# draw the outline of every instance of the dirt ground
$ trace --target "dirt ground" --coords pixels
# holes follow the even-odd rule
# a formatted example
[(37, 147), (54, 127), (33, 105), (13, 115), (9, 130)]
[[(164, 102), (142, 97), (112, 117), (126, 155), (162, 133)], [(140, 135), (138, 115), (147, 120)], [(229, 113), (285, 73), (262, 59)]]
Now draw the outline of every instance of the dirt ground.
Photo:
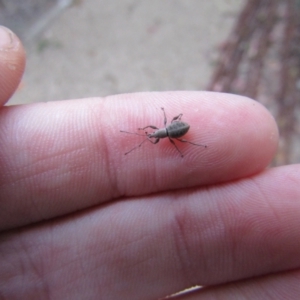
[[(214, 0), (210, 1), (198, 0), (154, 0), (150, 1), (122, 0), (105, 1), (101, 0), (77, 0), (59, 16), (47, 24), (47, 28), (38, 38), (32, 39), (32, 32), (24, 26), (20, 34), (26, 43), (27, 63), (25, 75), (18, 91), (7, 104), (16, 104), (77, 98), (142, 91), (191, 90), (205, 89), (210, 78), (218, 53), (218, 48), (228, 35), (245, 0)], [(46, 13), (43, 18), (38, 17), (40, 23), (51, 18)], [(45, 5), (52, 0), (44, 0)], [(36, 11), (42, 12), (35, 7)]]

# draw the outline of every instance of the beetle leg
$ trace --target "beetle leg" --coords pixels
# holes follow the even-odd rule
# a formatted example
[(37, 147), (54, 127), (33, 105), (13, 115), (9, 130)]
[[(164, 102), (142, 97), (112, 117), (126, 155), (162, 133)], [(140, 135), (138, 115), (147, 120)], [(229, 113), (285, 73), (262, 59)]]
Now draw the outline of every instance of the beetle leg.
[(133, 148), (124, 154), (126, 155), (133, 151), (134, 150), (140, 147), (141, 147), (141, 146), (144, 142), (148, 140), (148, 138), (145, 139), (137, 146)]
[(173, 140), (169, 137), (170, 142), (174, 145), (178, 152), (180, 153), (181, 157), (183, 157), (183, 154), (182, 153), (178, 148)]
[(154, 141), (150, 140), (152, 139), (148, 137), (148, 140), (153, 144), (157, 144), (159, 142), (160, 138), (156, 138)]
[(145, 139), (138, 145), (127, 152), (124, 154), (126, 155), (133, 151), (134, 150), (142, 146), (143, 143), (148, 140), (153, 144), (154, 144), (158, 143), (160, 139), (158, 138), (157, 137), (154, 141), (150, 140), (152, 139), (148, 137)]
[(180, 139), (176, 138), (175, 139), (181, 142), (187, 143), (198, 146), (203, 146), (201, 147), (207, 148), (207, 145), (198, 144), (188, 141), (184, 139)]
[(171, 123), (175, 121), (180, 121), (182, 116), (184, 115), (182, 113), (172, 119)]
[(149, 125), (143, 128), (138, 128), (138, 130), (145, 130), (147, 128), (158, 129), (160, 128), (156, 128), (158, 127), (151, 125)]
[(160, 108), (162, 109), (164, 116), (164, 125), (166, 128), (167, 120), (164, 108), (162, 107)]

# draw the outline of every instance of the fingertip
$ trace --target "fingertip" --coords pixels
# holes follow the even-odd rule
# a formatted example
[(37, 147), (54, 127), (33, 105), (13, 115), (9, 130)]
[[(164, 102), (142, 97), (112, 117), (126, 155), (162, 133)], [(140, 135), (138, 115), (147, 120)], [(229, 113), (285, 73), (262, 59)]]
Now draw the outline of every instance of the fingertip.
[(210, 100), (207, 105), (207, 110), (206, 115), (212, 116), (207, 122), (207, 130), (203, 132), (203, 138), (209, 146), (209, 160), (214, 162), (215, 169), (223, 169), (218, 175), (218, 181), (224, 181), (233, 180), (249, 176), (262, 171), (268, 166), (274, 157), (278, 148), (279, 136), (278, 127), (274, 118), (268, 109), (257, 101), (243, 96), (230, 94), (210, 93), (205, 96)]
[(5, 27), (0, 26), (0, 105), (5, 104), (15, 91), (20, 83), (25, 67), (25, 51), (23, 46), (20, 40), (12, 31)]
[[(277, 124), (269, 111), (262, 105), (256, 101), (246, 97), (230, 94), (207, 92), (164, 92), (166, 93), (132, 94), (130, 100), (136, 107), (140, 107), (139, 112), (133, 112), (130, 105), (127, 109), (122, 100), (122, 119), (129, 124), (128, 131), (138, 124), (162, 124), (161, 115), (154, 110), (150, 112), (149, 107), (168, 107), (167, 113), (168, 121), (178, 113), (182, 113), (184, 121), (189, 123), (191, 128), (186, 136), (187, 140), (203, 145), (203, 151), (199, 151), (199, 147), (192, 147), (182, 144), (180, 149), (186, 159), (184, 169), (178, 160), (178, 152), (167, 141), (163, 141), (159, 147), (154, 148), (146, 147), (141, 151), (136, 153), (135, 160), (144, 161), (147, 165), (143, 169), (147, 170), (144, 174), (139, 166), (133, 168), (134, 172), (128, 174), (127, 178), (133, 178), (132, 182), (136, 187), (136, 181), (144, 176), (150, 176), (154, 178), (161, 178), (156, 187), (159, 190), (174, 188), (179, 186), (178, 181), (180, 176), (182, 186), (205, 185), (235, 180), (250, 176), (262, 171), (270, 164), (277, 150), (279, 137)], [(153, 161), (160, 161), (160, 164), (153, 164)], [(150, 170), (157, 173), (152, 174)], [(121, 147), (125, 146), (121, 142)], [(151, 180), (147, 177), (146, 181)], [(143, 111), (146, 106), (147, 110)]]

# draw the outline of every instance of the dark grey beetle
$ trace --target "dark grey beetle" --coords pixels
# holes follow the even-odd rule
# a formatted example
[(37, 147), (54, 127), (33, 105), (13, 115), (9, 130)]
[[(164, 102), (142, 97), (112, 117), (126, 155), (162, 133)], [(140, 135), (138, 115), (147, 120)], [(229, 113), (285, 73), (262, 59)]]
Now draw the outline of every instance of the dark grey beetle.
[[(188, 131), (190, 127), (188, 123), (181, 121), (182, 113), (172, 119), (171, 123), (167, 127), (167, 120), (164, 108), (161, 108), (163, 112), (164, 116), (164, 128), (158, 128), (152, 125), (149, 125), (143, 128), (138, 128), (138, 130), (144, 130), (147, 128), (151, 128), (156, 130), (155, 132), (149, 133), (145, 131), (145, 134), (134, 133), (120, 130), (120, 132), (137, 135), (147, 137), (140, 144), (129, 151), (125, 153), (125, 155), (140, 147), (144, 142), (148, 140), (154, 144), (158, 143), (160, 139), (168, 137), (171, 143), (175, 146), (176, 149), (180, 154), (182, 158), (183, 156), (182, 152), (178, 148), (173, 140), (173, 138), (181, 142), (188, 143), (196, 146), (200, 146), (205, 148), (208, 146), (204, 145), (198, 144), (188, 141), (184, 139), (178, 139), (185, 135)], [(155, 138), (155, 141), (151, 140), (151, 138)]]

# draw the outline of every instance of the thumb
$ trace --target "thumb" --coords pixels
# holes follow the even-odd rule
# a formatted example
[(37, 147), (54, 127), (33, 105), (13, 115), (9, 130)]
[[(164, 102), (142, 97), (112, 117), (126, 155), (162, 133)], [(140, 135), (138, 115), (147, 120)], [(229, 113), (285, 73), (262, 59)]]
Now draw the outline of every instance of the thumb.
[(0, 106), (4, 105), (12, 95), (15, 91), (18, 86), (23, 74), (25, 66), (25, 52), (22, 44), (18, 37), (11, 31), (5, 27), (0, 26)]

